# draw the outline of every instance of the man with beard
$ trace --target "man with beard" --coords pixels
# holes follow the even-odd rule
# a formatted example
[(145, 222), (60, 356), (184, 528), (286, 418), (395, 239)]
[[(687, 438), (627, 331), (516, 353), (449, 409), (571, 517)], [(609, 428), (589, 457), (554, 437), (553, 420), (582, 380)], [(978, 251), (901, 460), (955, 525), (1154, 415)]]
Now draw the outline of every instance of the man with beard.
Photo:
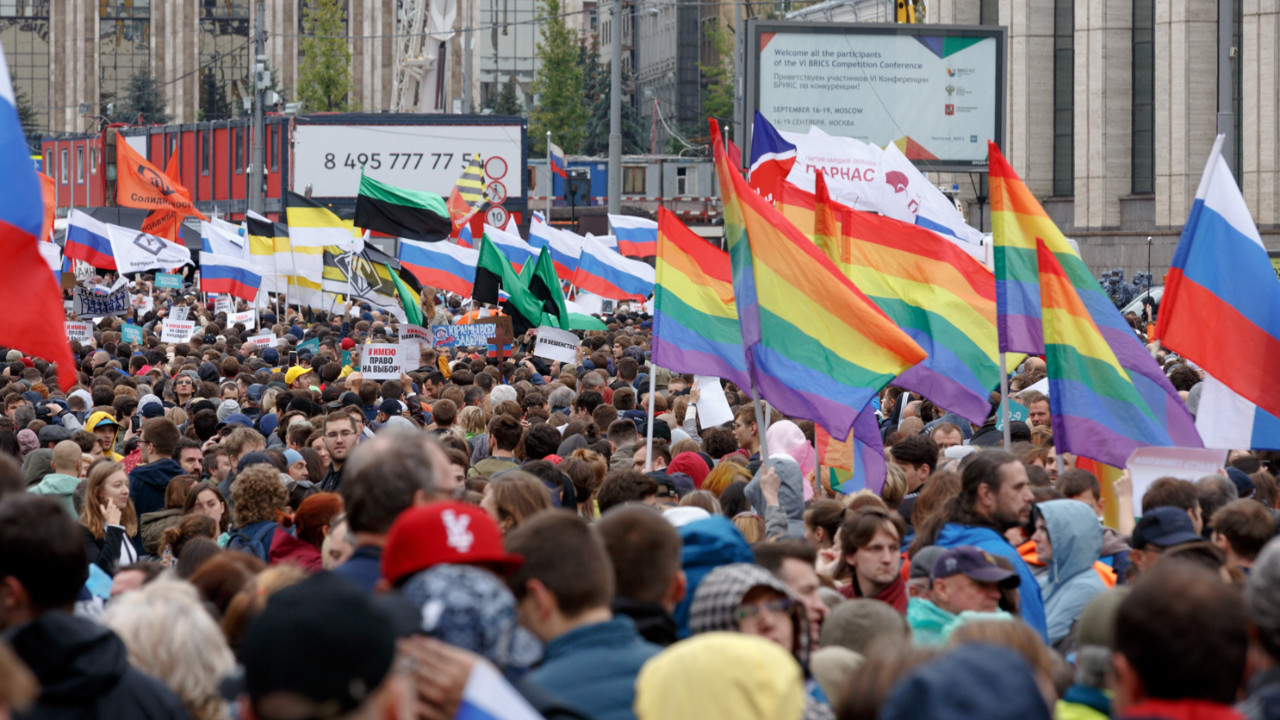
[(1038, 582), (1015, 548), (1005, 539), (1004, 532), (1011, 528), (1028, 525), (1033, 504), (1033, 496), (1023, 464), (1009, 453), (999, 450), (984, 450), (969, 456), (961, 466), (961, 491), (950, 514), (920, 531), (925, 539), (934, 538), (933, 544), (943, 548), (973, 546), (992, 555), (1006, 557), (1019, 575), (1020, 615), (1033, 628), (1047, 638), (1045, 613)]

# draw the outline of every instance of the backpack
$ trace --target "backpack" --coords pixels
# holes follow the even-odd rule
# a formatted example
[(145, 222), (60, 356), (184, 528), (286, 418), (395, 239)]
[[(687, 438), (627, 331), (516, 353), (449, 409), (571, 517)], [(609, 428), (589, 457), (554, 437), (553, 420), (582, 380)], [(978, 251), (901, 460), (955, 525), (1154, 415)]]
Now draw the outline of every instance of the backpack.
[(231, 532), (226, 547), (230, 550), (239, 550), (256, 556), (265, 563), (269, 563), (269, 553), (271, 541), (274, 531), (278, 525), (274, 522), (265, 521)]

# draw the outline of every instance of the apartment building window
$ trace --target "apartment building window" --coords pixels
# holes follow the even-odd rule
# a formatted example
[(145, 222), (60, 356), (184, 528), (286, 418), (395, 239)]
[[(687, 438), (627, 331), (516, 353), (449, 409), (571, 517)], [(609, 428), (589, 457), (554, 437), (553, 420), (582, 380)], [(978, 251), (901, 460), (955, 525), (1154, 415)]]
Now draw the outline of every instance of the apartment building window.
[(1155, 79), (1154, 56), (1154, 0), (1134, 0), (1132, 42), (1133, 46), (1132, 67), (1132, 156), (1131, 160), (1132, 194), (1138, 195), (1154, 193), (1154, 90)]
[(1053, 158), (1053, 195), (1061, 197), (1072, 197), (1074, 190), (1073, 141), (1074, 109), (1074, 0), (1055, 0), (1054, 19)]
[(199, 130), (198, 133), (200, 148), (200, 173), (203, 177), (209, 175), (211, 160), (211, 138), (212, 130)]
[(65, 147), (59, 150), (59, 180), (61, 184), (66, 185), (70, 184), (69, 157), (68, 151)]
[(646, 168), (643, 166), (624, 166), (623, 189), (623, 194), (645, 194), (645, 182)]
[(76, 173), (76, 185), (83, 185), (85, 178), (85, 161), (84, 146), (76, 146), (76, 163), (75, 167)]
[(678, 167), (676, 170), (676, 197), (686, 197), (694, 195), (693, 189), (696, 187), (696, 168), (690, 167)]
[(234, 172), (237, 174), (243, 174), (245, 167), (245, 143), (244, 130), (243, 126), (237, 126), (234, 131), (235, 159), (235, 165)]

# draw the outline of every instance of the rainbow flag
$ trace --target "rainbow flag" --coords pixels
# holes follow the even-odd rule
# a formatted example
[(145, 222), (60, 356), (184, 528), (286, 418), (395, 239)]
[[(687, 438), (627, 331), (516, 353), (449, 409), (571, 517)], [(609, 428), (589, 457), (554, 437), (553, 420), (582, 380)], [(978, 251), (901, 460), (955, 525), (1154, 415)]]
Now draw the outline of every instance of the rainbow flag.
[[(753, 190), (729, 164), (722, 145), (713, 143), (733, 272), (733, 286), (750, 375), (761, 396), (787, 416), (815, 421), (837, 437), (847, 437), (858, 413), (896, 376), (925, 358), (925, 351), (900, 329), (844, 276), (801, 232)], [(718, 123), (710, 121), (713, 137), (719, 137)]]
[(1161, 369), (1138, 339), (1079, 256), (1015, 173), (994, 143), (989, 143), (989, 174), (1000, 350), (1036, 354), (1044, 354), (1036, 240), (1041, 240), (1056, 257), (1096, 327), (1137, 390), (1138, 402), (1147, 414), (1155, 419), (1177, 446), (1199, 447), (1203, 445), (1185, 405)]
[(1063, 267), (1044, 241), (1037, 238), (1037, 257), (1052, 427), (1055, 445), (1060, 451), (1088, 457), (1113, 466), (1123, 466), (1134, 449), (1141, 446), (1169, 446), (1174, 444), (1165, 428), (1143, 403), (1127, 371), (1122, 367), (1087, 310)]
[[(815, 444), (819, 463), (832, 489), (842, 494), (850, 494), (866, 488), (877, 494), (882, 491), (886, 474), (884, 450), (875, 413), (867, 409), (857, 415), (853, 428), (844, 441), (835, 440), (821, 425), (815, 426)], [(862, 438), (869, 439), (865, 443)]]
[(1103, 524), (1108, 527), (1119, 528), (1119, 506), (1115, 488), (1115, 484), (1125, 471), (1121, 468), (1098, 462), (1084, 457), (1076, 457), (1076, 468), (1090, 472), (1098, 478), (1101, 487), (1104, 504), (1104, 513)]
[(658, 211), (652, 345), (652, 360), (657, 365), (678, 373), (717, 376), (731, 381), (749, 392), (750, 385), (733, 291), (730, 260), (727, 254), (692, 232), (672, 213), (660, 207)]
[(904, 372), (894, 383), (932, 400), (935, 404), (980, 425), (990, 412), (989, 394), (999, 383), (999, 353), (997, 347), (995, 285), (992, 273), (965, 251), (924, 228), (890, 218), (856, 210), (830, 200), (822, 174), (817, 175), (814, 194), (784, 182), (779, 189), (779, 202), (785, 216), (795, 218), (803, 231), (811, 222), (814, 243), (830, 256), (860, 290), (929, 353), (925, 361)]

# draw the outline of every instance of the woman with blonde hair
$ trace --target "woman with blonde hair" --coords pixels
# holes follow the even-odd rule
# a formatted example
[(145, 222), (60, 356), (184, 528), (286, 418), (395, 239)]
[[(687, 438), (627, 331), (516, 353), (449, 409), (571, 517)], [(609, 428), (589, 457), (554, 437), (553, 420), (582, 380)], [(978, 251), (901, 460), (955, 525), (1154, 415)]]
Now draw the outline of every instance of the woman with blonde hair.
[(138, 517), (129, 496), (129, 480), (122, 464), (108, 461), (96, 463), (90, 473), (80, 518), (85, 534), (85, 545), (88, 562), (97, 565), (110, 575), (114, 575), (116, 569), (135, 562), (142, 553), (138, 545)]
[(753, 474), (743, 465), (722, 461), (716, 465), (705, 478), (700, 489), (709, 491), (718, 498), (725, 489), (734, 481), (750, 482)]
[(222, 720), (229, 716), (228, 708), (219, 691), (221, 681), (234, 670), (235, 660), (215, 621), (202, 606), (197, 591), (189, 583), (161, 578), (113, 600), (104, 618), (104, 623), (121, 637), (128, 651), (129, 663), (139, 670), (160, 680), (179, 697), (193, 720)]
[(548, 490), (541, 480), (528, 473), (518, 470), (510, 470), (493, 476), (485, 486), (481, 507), (494, 519), (505, 535), (529, 517), (552, 507)]

